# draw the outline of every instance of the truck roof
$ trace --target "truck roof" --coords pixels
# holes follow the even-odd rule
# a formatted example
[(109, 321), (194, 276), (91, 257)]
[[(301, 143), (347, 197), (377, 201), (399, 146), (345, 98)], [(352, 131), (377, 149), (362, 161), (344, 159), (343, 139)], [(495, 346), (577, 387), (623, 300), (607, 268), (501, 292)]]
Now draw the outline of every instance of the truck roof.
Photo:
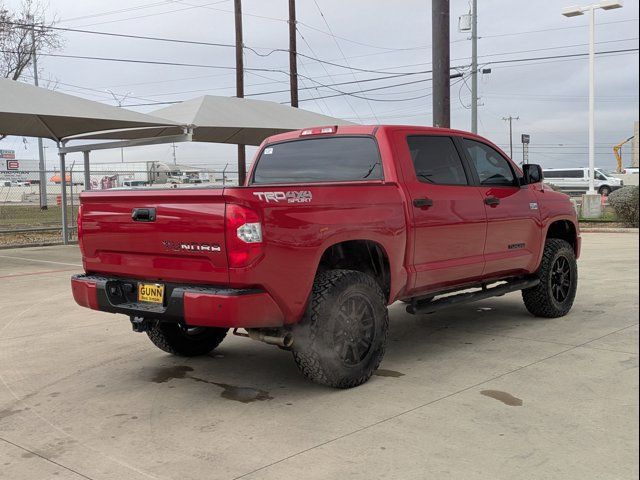
[[(390, 132), (409, 129), (427, 134), (438, 135), (464, 135), (470, 137), (475, 137), (487, 140), (479, 136), (469, 132), (455, 129), (410, 125), (350, 125), (346, 126), (335, 126), (337, 135), (372, 135), (377, 131), (381, 129)], [(268, 137), (262, 145), (271, 143), (300, 138), (302, 132), (309, 129), (301, 129)], [(319, 125), (318, 128), (325, 127), (331, 127), (331, 125)]]

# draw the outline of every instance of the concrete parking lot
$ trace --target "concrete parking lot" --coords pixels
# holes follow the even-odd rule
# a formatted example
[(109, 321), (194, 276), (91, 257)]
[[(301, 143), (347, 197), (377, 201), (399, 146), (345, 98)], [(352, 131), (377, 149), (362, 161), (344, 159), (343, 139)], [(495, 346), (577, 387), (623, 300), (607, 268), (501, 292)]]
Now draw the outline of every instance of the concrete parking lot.
[(70, 294), (68, 276), (81, 270), (77, 246), (0, 250), (0, 479), (341, 479), (500, 479), (563, 478), (638, 479), (638, 234), (617, 234), (584, 234), (578, 294), (572, 314), (562, 319), (542, 320), (528, 315), (518, 293), (430, 315), (410, 316), (399, 303), (391, 307), (391, 328), (386, 356), (378, 374), (362, 387), (341, 392), (309, 383), (299, 374), (289, 353), (239, 337), (228, 337), (214, 354), (206, 358), (184, 359), (172, 357), (155, 348), (144, 334), (133, 334), (126, 317), (91, 311), (76, 306)]

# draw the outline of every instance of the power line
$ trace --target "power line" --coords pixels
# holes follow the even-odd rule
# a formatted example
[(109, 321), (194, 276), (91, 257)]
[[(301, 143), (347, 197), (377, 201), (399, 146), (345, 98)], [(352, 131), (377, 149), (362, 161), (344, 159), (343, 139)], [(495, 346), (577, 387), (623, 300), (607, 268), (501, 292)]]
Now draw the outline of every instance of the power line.
[[(152, 61), (146, 60), (98, 57), (74, 55), (52, 54), (40, 54), (43, 56), (77, 59), (147, 64), (176, 66), (219, 69), (230, 70), (235, 70), (235, 67), (200, 64), (192, 64), (173, 62)], [(400, 73), (373, 79), (365, 79), (354, 82), (334, 82), (334, 84), (323, 84), (310, 77), (303, 77), (317, 84), (321, 87), (330, 88), (335, 85), (341, 85), (395, 78), (412, 75), (416, 75), (430, 73), (430, 69), (421, 71)], [(560, 59), (565, 60), (571, 58), (577, 58), (586, 56), (588, 54), (569, 54), (567, 55), (560, 55), (503, 60), (497, 60), (485, 63), (486, 65), (493, 64), (519, 63), (527, 61), (536, 61), (552, 59)], [(637, 52), (638, 48), (626, 49), (596, 52), (597, 55), (604, 55)], [(343, 92), (338, 90), (338, 95), (321, 96), (316, 98), (318, 100), (344, 95), (357, 97), (357, 92)], [(247, 70), (254, 71), (280, 73), (287, 74), (286, 71), (274, 69), (252, 68)], [(170, 104), (179, 102), (152, 102), (152, 103), (129, 105), (127, 106), (136, 106)], [(399, 84), (389, 85), (385, 87), (380, 87), (372, 90), (388, 88), (419, 82), (408, 82)], [(249, 95), (253, 96), (264, 95), (275, 93), (280, 93), (283, 91), (274, 91), (272, 92), (260, 92)], [(308, 98), (301, 101), (308, 101), (313, 100), (313, 98)], [(380, 101), (380, 99), (370, 99), (374, 101)], [(331, 75), (327, 72), (328, 77), (332, 79)], [(406, 101), (410, 99), (396, 100), (399, 101)], [(74, 85), (75, 88), (83, 88), (78, 86)], [(454, 69), (463, 67), (453, 67)], [(303, 89), (313, 89), (308, 87)]]
[(65, 19), (61, 19), (60, 22), (66, 22), (85, 19), (89, 18), (93, 18), (101, 16), (106, 16), (119, 13), (126, 13), (132, 11), (149, 8), (151, 7), (171, 4), (174, 0), (163, 0), (163, 1), (152, 3), (140, 5), (138, 6), (98, 13), (69, 18)]
[(87, 24), (81, 25), (81, 27), (94, 26), (115, 23), (132, 20), (151, 17), (174, 13), (184, 11), (191, 10), (197, 8), (202, 8), (206, 5), (213, 5), (230, 1), (228, 0), (217, 0), (219, 1), (212, 2), (208, 4), (195, 6), (191, 6), (183, 8), (154, 13), (150, 14), (140, 15), (132, 17), (127, 17), (122, 19), (110, 20), (102, 22), (98, 22)]
[[(50, 30), (89, 34), (113, 37), (154, 41), (183, 44), (218, 47), (235, 48), (234, 44), (181, 39), (164, 37), (116, 33), (65, 27), (43, 26), (36, 26), (41, 30)], [(395, 69), (429, 64), (425, 63), (410, 64), (392, 67), (380, 70), (352, 67), (346, 59), (358, 57), (346, 57), (336, 40), (337, 46), (347, 65), (319, 58), (312, 50), (314, 56), (306, 55), (298, 52), (299, 56), (316, 62), (353, 71), (365, 73), (392, 74), (398, 72), (389, 72)], [(480, 57), (490, 57), (550, 50), (586, 46), (587, 44), (564, 45), (508, 52), (503, 52), (483, 55)], [(275, 53), (289, 53), (288, 49), (275, 48), (264, 54), (258, 52), (255, 48), (268, 49), (268, 47), (252, 47), (244, 45), (244, 48), (261, 57), (265, 57)], [(595, 42), (599, 44), (604, 44), (638, 40), (638, 37), (628, 38)], [(27, 28), (33, 28), (31, 24), (5, 21), (1, 23)], [(453, 60), (465, 60), (469, 57), (464, 57)], [(308, 45), (299, 29), (298, 32)], [(342, 37), (334, 36), (334, 40)]]
[[(67, 58), (97, 60), (110, 61), (116, 62), (121, 61), (129, 63), (146, 63), (177, 66), (195, 66), (205, 68), (218, 68), (234, 70), (234, 67), (227, 67), (211, 65), (191, 64), (185, 64), (169, 62), (159, 62), (140, 60), (97, 57), (86, 57), (77, 55), (71, 56), (55, 54), (43, 54), (41, 55)], [(485, 65), (494, 64), (518, 63), (528, 61), (555, 59), (581, 58), (589, 54), (583, 53), (575, 53), (577, 54), (547, 56), (543, 57), (534, 57), (504, 60), (496, 60)], [(638, 48), (615, 50), (596, 52), (596, 55), (607, 55), (611, 54), (637, 52)], [(428, 69), (420, 72), (412, 72), (396, 75), (400, 76), (417, 75), (431, 72)], [(279, 73), (287, 73), (281, 70), (269, 69), (256, 69), (252, 68), (246, 70), (259, 71), (265, 71)], [(251, 94), (253, 96), (274, 93), (282, 93), (279, 91), (274, 92), (266, 92)], [(331, 86), (322, 84), (309, 77), (304, 77), (322, 86)], [(178, 102), (159, 102), (156, 104), (163, 104), (176, 103)], [(138, 107), (143, 105), (134, 105)], [(380, 78), (385, 80), (385, 77)]]
[[(345, 54), (341, 47), (328, 22), (322, 10), (319, 5), (317, 0), (313, 0), (315, 5), (331, 36), (342, 57), (345, 62), (346, 66), (352, 71), (352, 75), (361, 93), (363, 92), (361, 87), (353, 73), (354, 68), (353, 70), (350, 66)], [(376, 120), (377, 124), (379, 121), (376, 116), (376, 114), (371, 104), (369, 99), (365, 99), (370, 110)], [(374, 73), (380, 73), (379, 71)], [(364, 98), (362, 97), (356, 97), (359, 98)]]
[[(304, 35), (298, 30), (296, 25), (296, 30), (307, 47), (312, 54), (318, 56), (314, 51)], [(345, 98), (345, 101), (356, 117), (361, 121), (358, 113), (349, 100)], [(335, 83), (335, 81), (329, 72), (324, 64), (321, 64), (322, 67), (329, 79)], [(321, 98), (317, 99), (325, 100)], [(308, 101), (308, 99), (302, 101)], [(320, 97), (320, 95), (317, 96)], [(310, 77), (305, 77), (308, 78)], [(315, 79), (314, 82), (315, 84)]]

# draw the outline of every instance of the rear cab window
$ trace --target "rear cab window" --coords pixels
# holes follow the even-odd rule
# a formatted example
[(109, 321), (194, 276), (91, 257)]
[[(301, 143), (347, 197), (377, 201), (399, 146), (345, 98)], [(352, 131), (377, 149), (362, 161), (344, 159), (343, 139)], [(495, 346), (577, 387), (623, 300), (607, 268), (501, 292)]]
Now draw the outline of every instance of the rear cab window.
[(283, 184), (370, 181), (383, 180), (383, 172), (377, 143), (373, 137), (365, 136), (333, 136), (331, 137), (301, 139), (268, 145), (264, 148), (256, 162), (251, 183), (252, 185), (265, 184)]
[(425, 183), (444, 185), (468, 185), (468, 181), (461, 158), (451, 137), (443, 136), (411, 135), (406, 138), (415, 172), (418, 181)]

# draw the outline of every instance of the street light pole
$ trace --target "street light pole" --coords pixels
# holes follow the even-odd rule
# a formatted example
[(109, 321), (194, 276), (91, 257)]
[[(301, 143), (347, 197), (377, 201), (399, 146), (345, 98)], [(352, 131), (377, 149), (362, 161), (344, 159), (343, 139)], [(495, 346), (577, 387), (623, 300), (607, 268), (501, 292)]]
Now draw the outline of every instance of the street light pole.
[(588, 124), (589, 138), (588, 142), (589, 154), (589, 189), (588, 194), (592, 195), (596, 194), (594, 182), (595, 158), (595, 13), (596, 9), (609, 10), (620, 8), (623, 6), (622, 1), (610, 0), (603, 0), (598, 3), (592, 4), (585, 6), (576, 6), (566, 7), (562, 13), (565, 17), (583, 16), (586, 12), (589, 16), (589, 113)]
[(595, 167), (595, 67), (595, 5), (588, 6), (590, 19), (589, 30), (589, 128), (589, 179), (589, 194), (596, 194), (594, 181), (595, 173), (594, 171)]

